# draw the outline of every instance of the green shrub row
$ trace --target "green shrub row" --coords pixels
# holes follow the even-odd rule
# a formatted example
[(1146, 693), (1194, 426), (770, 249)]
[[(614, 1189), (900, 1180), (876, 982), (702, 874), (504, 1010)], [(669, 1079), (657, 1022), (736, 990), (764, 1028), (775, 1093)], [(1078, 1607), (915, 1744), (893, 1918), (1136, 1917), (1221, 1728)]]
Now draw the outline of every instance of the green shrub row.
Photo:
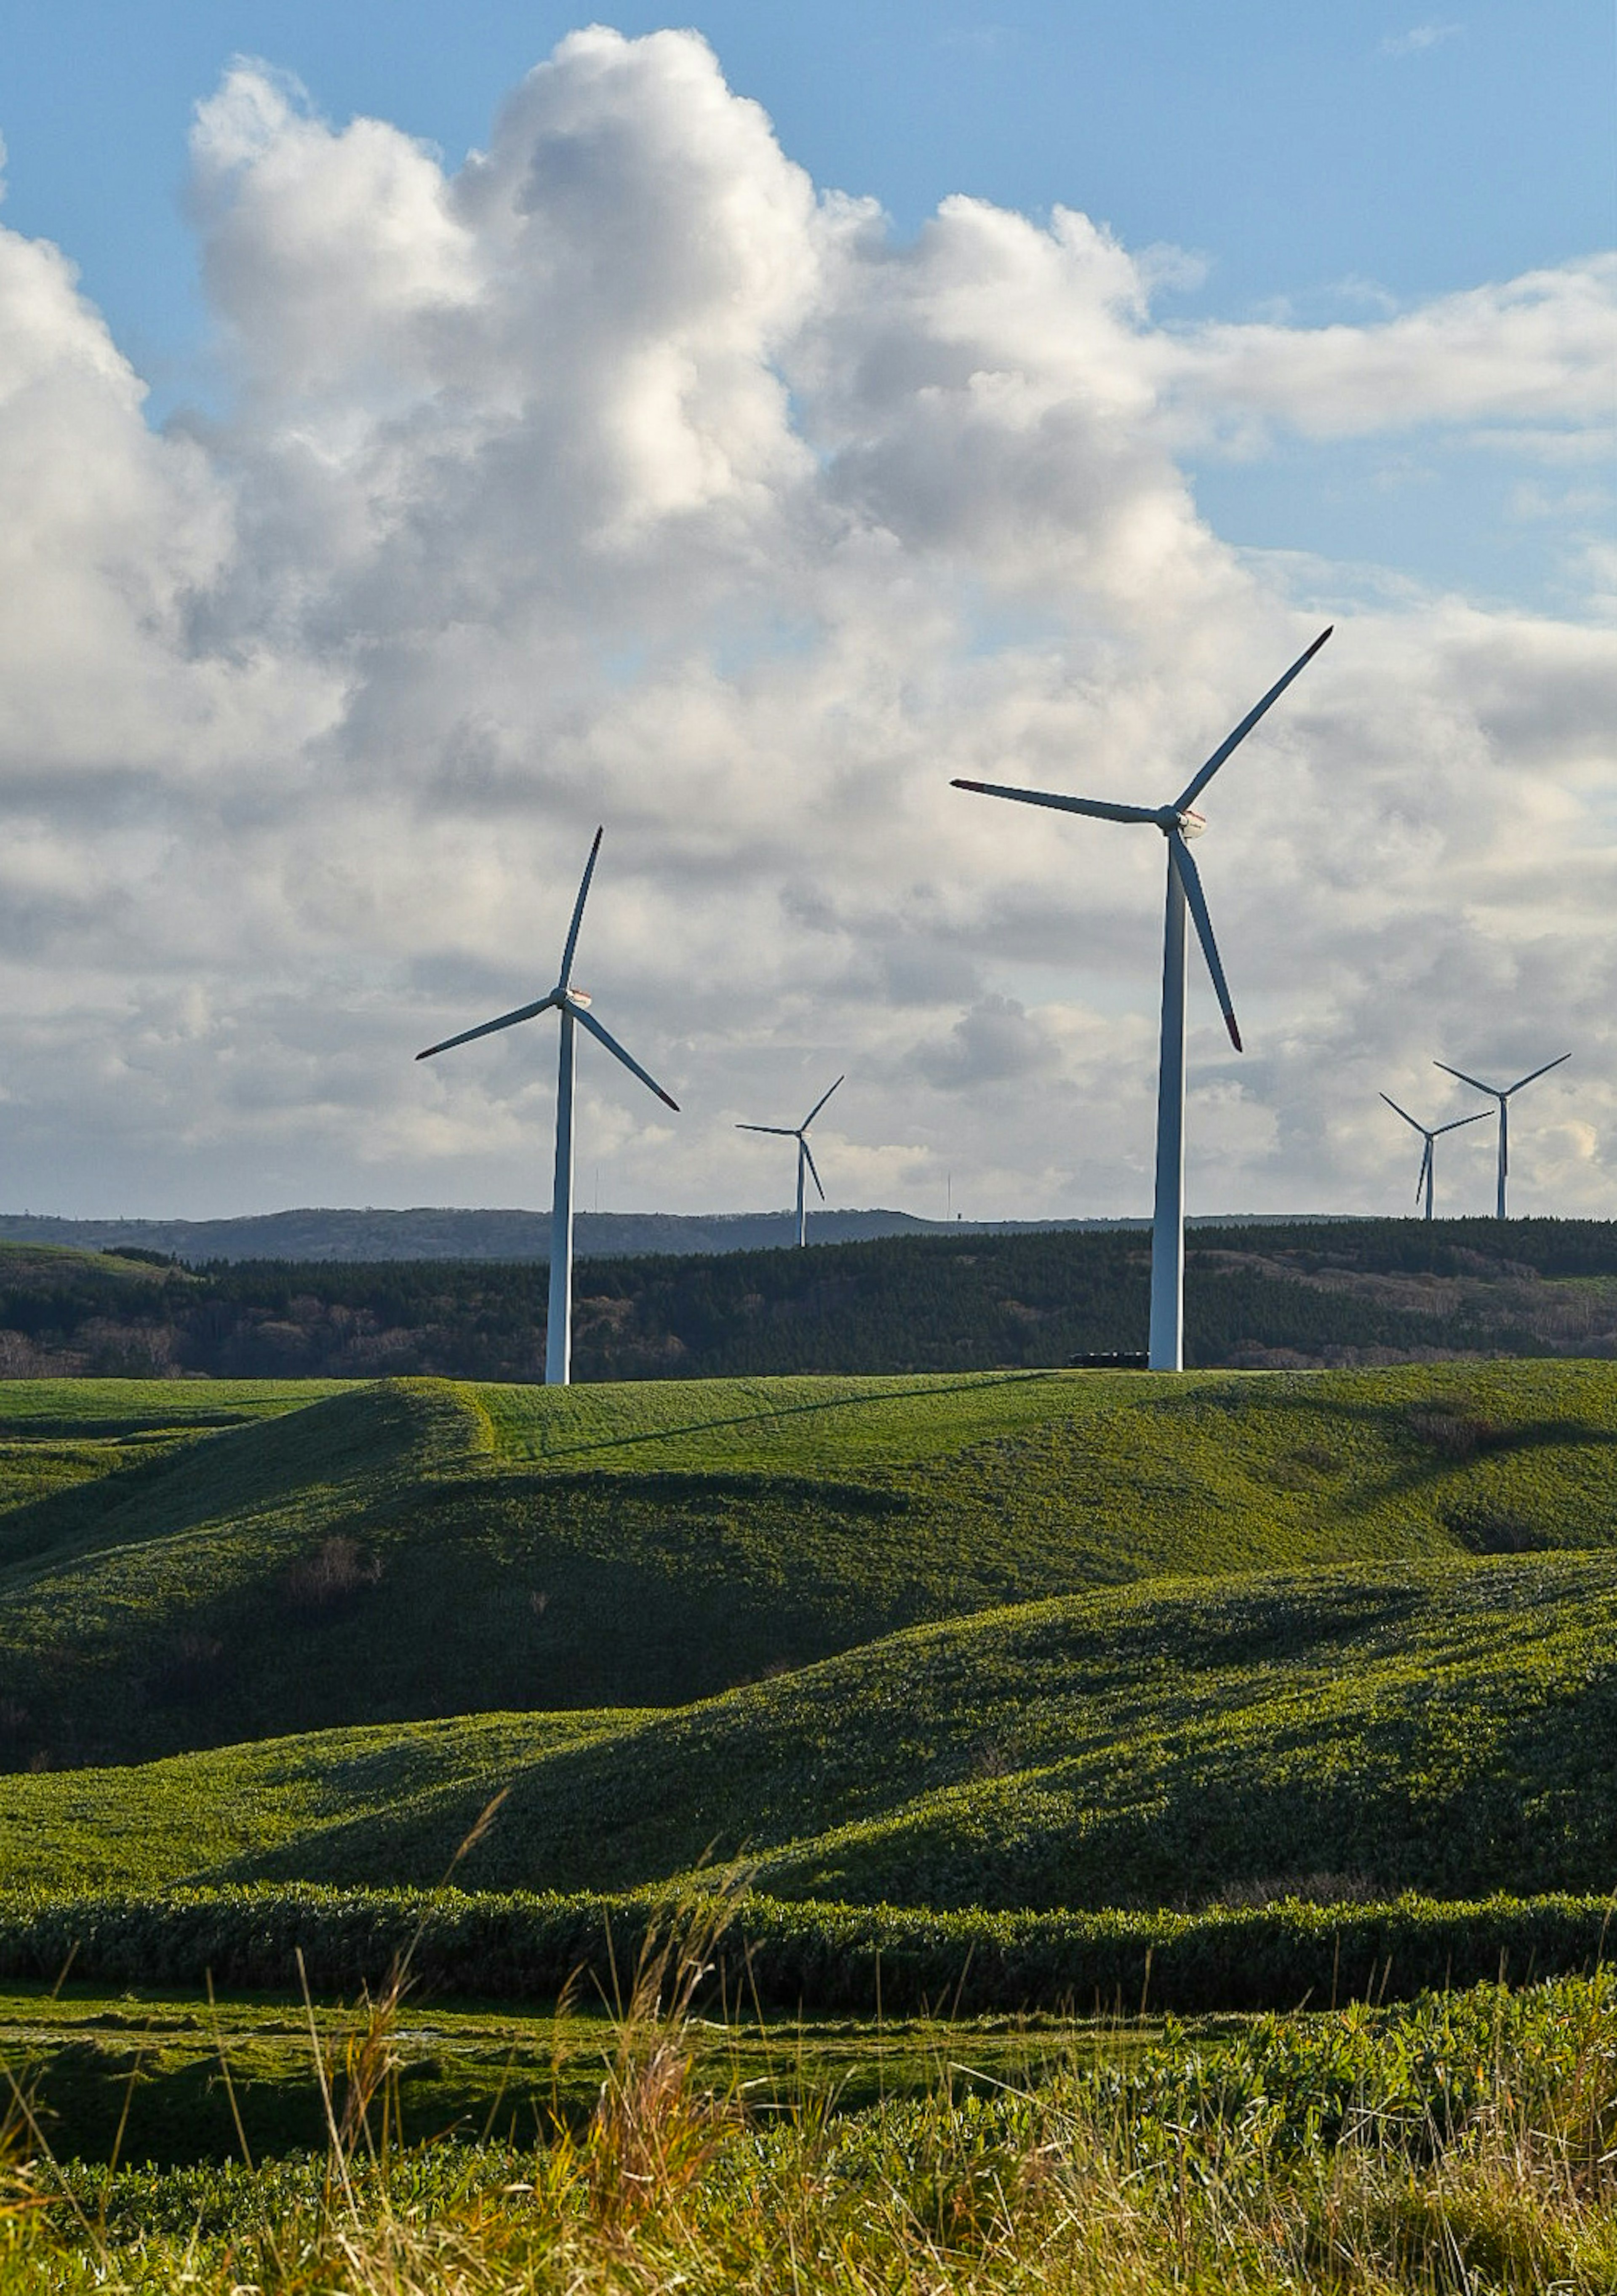
[[(1565, 1896), (1448, 1903), (1411, 1896), (1384, 1905), (1315, 1906), (1299, 1901), (1200, 1913), (988, 1914), (741, 1899), (710, 1960), (714, 1989), (769, 2007), (860, 2014), (1045, 2010), (1095, 2013), (1252, 2011), (1414, 1997), (1424, 1991), (1502, 1979), (1514, 1984), (1593, 1969), (1604, 1958), (1611, 1899)], [(546, 2001), (578, 1978), (609, 1998), (627, 1979), (645, 1938), (690, 1917), (692, 1905), (659, 1898), (365, 1890), (294, 1886), (56, 1899), (0, 1898), (0, 1977), (52, 1980), (69, 1969), (75, 1980), (139, 1988), (197, 1987), (208, 1974), (222, 1988), (275, 1991), (295, 1988), (300, 1951), (312, 1988), (322, 1995), (377, 1986), (407, 1948), (417, 1988), (488, 2000)]]

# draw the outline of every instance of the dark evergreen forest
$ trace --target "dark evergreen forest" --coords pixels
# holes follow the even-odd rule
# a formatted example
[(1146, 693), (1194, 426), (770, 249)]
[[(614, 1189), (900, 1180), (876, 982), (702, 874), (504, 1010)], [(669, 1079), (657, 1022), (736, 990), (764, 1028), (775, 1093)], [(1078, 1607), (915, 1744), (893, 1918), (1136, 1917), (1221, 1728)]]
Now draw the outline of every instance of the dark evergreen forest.
[[(1149, 1242), (1141, 1230), (909, 1237), (714, 1256), (593, 1259), (575, 1270), (575, 1376), (586, 1380), (800, 1372), (879, 1373), (1063, 1365), (1090, 1353), (1131, 1353), (1145, 1346)], [(0, 1375), (371, 1376), (410, 1373), (524, 1382), (542, 1375), (546, 1268), (534, 1261), (234, 1262), (191, 1268), (135, 1250), (92, 1254), (0, 1247)], [(1187, 1243), (1187, 1347), (1192, 1364), (1252, 1367), (1368, 1363), (1473, 1354), (1617, 1354), (1617, 1223), (1399, 1220), (1194, 1229)]]

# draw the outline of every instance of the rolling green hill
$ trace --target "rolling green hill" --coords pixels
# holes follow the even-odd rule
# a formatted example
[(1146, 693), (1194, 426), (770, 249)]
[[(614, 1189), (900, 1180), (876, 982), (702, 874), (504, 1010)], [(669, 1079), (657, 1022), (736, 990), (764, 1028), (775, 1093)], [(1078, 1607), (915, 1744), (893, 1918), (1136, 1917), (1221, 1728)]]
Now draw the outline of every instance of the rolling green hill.
[[(1162, 1574), (1230, 1574), (1357, 1560), (1608, 1546), (1617, 1540), (1617, 1366), (1539, 1362), (1333, 1374), (1236, 1375), (1026, 1374), (922, 1380), (661, 1382), (562, 1391), (406, 1382), (341, 1390), (271, 1417), (264, 1389), (134, 1388), (100, 1420), (115, 1472), (12, 1504), (0, 1521), (0, 1751), (14, 1767), (128, 1760), (298, 1730), (504, 1710), (671, 1705), (804, 1664), (917, 1622)], [(62, 1426), (13, 1385), (4, 1426), (23, 1445)], [(165, 1391), (193, 1419), (158, 1417)], [(246, 1423), (198, 1432), (234, 1410)]]
[(1151, 1906), (1262, 1898), (1289, 1890), (1358, 1896), (1605, 1890), (1617, 1881), (1617, 1555), (1444, 1561), (1112, 1590), (915, 1628), (781, 1677), (674, 1711), (491, 1717), (275, 1740), (128, 1768), (0, 1780), (0, 1884), (62, 1890), (294, 1879), (373, 1885), (437, 1881), (490, 1794), (509, 1788), (509, 1800), (456, 1877), (470, 1888), (625, 1889), (743, 1855), (770, 1895), (958, 1907)]

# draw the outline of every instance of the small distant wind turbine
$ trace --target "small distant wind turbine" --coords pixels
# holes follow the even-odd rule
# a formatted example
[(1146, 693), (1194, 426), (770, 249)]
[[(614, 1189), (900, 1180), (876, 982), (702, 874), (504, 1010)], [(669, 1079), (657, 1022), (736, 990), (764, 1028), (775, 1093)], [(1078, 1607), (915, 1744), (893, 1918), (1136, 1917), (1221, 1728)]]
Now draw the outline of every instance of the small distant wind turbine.
[(1486, 1111), (1434, 1128), (1426, 1128), (1384, 1093), (1379, 1095), (1388, 1105), (1423, 1136), (1424, 1144), (1424, 1154), (1416, 1188), (1416, 1200), (1418, 1203), (1424, 1187), (1424, 1218), (1429, 1221), (1433, 1218), (1433, 1144), (1436, 1137), (1453, 1130), (1483, 1119)]
[(1193, 802), (1235, 750), (1333, 634), (1327, 627), (1205, 761), (1171, 805), (1151, 808), (956, 779), (955, 787), (1109, 821), (1154, 825), (1164, 834), (1168, 852), (1148, 1360), (1151, 1369), (1178, 1371), (1183, 1363), (1185, 1002), (1186, 953), (1185, 914), (1188, 905), (1232, 1043), (1243, 1048), (1200, 878), (1186, 840), (1201, 835), (1206, 825)]
[(676, 1113), (678, 1105), (592, 1015), (589, 996), (571, 985), (571, 971), (586, 901), (603, 836), (603, 827), (597, 828), (580, 884), (555, 988), (542, 998), (434, 1045), (415, 1056), (419, 1061), (555, 1009), (561, 1015), (545, 1378), (546, 1384), (566, 1385), (570, 1380), (574, 1164), (573, 1118), (577, 1023), (581, 1025)]
[(817, 1103), (798, 1128), (784, 1128), (751, 1124), (738, 1124), (735, 1128), (795, 1139), (798, 1144), (796, 1218), (798, 1246), (807, 1245), (805, 1173), (812, 1177), (823, 1203), (826, 1197), (813, 1160), (807, 1136), (811, 1124), (846, 1077), (841, 1075)]
[(1514, 1094), (1572, 1057), (1570, 1051), (1505, 1087), (1496, 1087), (1482, 1082), (1440, 1061), (1432, 1063), (1459, 1080), (1497, 1100), (1498, 1116), (1497, 1217), (1502, 1220), (1506, 1218), (1506, 1184), (1508, 1160), (1507, 1101)]

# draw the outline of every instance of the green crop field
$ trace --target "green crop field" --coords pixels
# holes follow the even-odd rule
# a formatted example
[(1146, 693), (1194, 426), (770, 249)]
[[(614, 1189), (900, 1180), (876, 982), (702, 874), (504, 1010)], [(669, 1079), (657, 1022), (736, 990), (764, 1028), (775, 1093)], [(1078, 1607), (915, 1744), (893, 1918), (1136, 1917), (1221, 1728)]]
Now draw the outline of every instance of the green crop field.
[[(1544, 1357), (1329, 1371), (963, 1374), (651, 1381), (553, 1391), (502, 1383), (81, 1379), (0, 1382), (0, 2281), (21, 2259), (33, 2284), (439, 2285), (463, 2252), (357, 2257), (376, 2227), (469, 2223), (467, 2258), (513, 2203), (602, 2230), (556, 2284), (618, 2284), (628, 2217), (677, 2156), (723, 2238), (632, 2284), (765, 2285), (733, 2242), (726, 2191), (842, 2195), (800, 2220), (848, 2284), (951, 2285), (933, 2267), (1007, 2193), (995, 2255), (1011, 2255), (1072, 2131), (1074, 2189), (1113, 2195), (1083, 2236), (1103, 2286), (1312, 2286), (1320, 2256), (1372, 2259), (1343, 2288), (1609, 2286), (1617, 2226), (1602, 2180), (1617, 2119), (1617, 1997), (1600, 1973), (1617, 1856), (1617, 1364)], [(726, 1904), (731, 1927), (620, 2020), (605, 2013), (648, 1937)], [(1364, 2209), (1319, 2198), (1368, 2129)], [(1446, 1990), (1498, 1972), (1566, 1974), (1551, 1993)], [(866, 2253), (874, 2174), (906, 2230)], [(1581, 2199), (1531, 2181), (1549, 2129)], [(1102, 2244), (1131, 2209), (1158, 2244), (1129, 2258)], [(285, 2251), (255, 2246), (267, 2209), (297, 2229)], [(1482, 2161), (1493, 2200), (1454, 2198)], [(749, 2230), (753, 2262), (789, 2202)], [(1204, 2023), (1140, 2022), (1144, 2001)], [(401, 1953), (415, 1990), (388, 1993)]]

